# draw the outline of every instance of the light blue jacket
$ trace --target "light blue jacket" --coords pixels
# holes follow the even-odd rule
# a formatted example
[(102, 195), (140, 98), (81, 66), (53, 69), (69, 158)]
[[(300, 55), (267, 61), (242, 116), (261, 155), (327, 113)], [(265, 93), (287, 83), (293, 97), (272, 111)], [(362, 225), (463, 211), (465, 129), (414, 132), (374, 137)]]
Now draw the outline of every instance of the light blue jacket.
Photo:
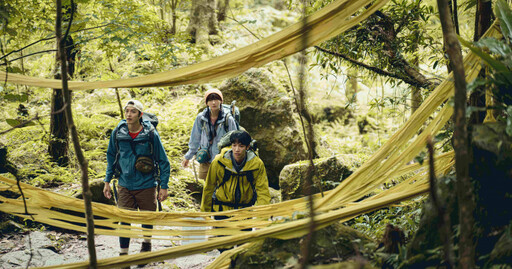
[[(105, 182), (110, 182), (114, 175), (114, 164), (117, 152), (115, 141), (115, 131), (117, 130), (117, 139), (119, 150), (119, 169), (120, 167), (119, 185), (131, 190), (139, 190), (158, 186), (153, 173), (143, 174), (135, 169), (135, 163), (137, 156), (154, 156), (158, 164), (162, 189), (168, 189), (168, 184), (170, 173), (170, 164), (162, 144), (158, 132), (149, 121), (142, 121), (143, 129), (134, 140), (129, 134), (128, 127), (126, 120), (122, 120), (117, 127), (112, 133), (110, 139), (107, 151), (107, 166)], [(150, 137), (150, 132), (154, 132), (153, 139), (153, 145), (155, 154), (151, 155), (151, 146), (149, 142)], [(131, 140), (135, 146), (135, 155), (130, 144)]]
[(225, 116), (227, 113), (223, 110), (220, 111), (219, 117), (216, 122), (214, 127), (209, 123), (209, 119), (207, 117), (207, 110), (210, 108), (207, 108), (200, 112), (197, 117), (192, 128), (191, 136), (189, 142), (189, 148), (188, 152), (184, 156), (186, 160), (191, 160), (196, 153), (200, 148), (206, 148), (210, 145), (208, 137), (209, 128), (215, 128), (216, 132), (216, 135), (213, 139), (213, 141), (209, 149), (210, 158), (208, 162), (212, 163), (211, 162), (214, 158), (219, 152), (217, 145), (221, 138), (228, 132), (233, 130), (237, 130), (237, 125), (233, 117), (231, 116), (228, 117), (228, 129), (226, 133), (225, 126)]

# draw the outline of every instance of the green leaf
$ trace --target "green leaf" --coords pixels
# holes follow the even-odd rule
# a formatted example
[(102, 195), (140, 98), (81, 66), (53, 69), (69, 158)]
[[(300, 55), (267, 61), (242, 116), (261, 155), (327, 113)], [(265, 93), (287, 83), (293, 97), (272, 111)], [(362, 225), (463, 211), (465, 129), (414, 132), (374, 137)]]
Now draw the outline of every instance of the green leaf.
[(486, 47), (492, 52), (490, 53), (498, 54), (502, 56), (506, 56), (508, 54), (512, 53), (512, 49), (504, 43), (494, 38), (483, 38), (474, 44), (480, 47)]
[(7, 68), (7, 72), (12, 73), (23, 73), (21, 69), (21, 68), (14, 66), (10, 66)]
[(498, 17), (500, 21), (500, 25), (502, 32), (508, 43), (509, 43), (511, 38), (512, 38), (512, 13), (509, 6), (507, 2), (503, 0), (498, 0), (495, 5), (495, 10), (494, 10), (497, 17)]
[[(15, 127), (23, 123), (18, 120), (14, 119), (5, 119), (6, 123), (13, 127)], [(27, 122), (23, 127), (32, 126), (34, 126), (37, 125), (33, 122)]]
[(479, 112), (477, 111), (484, 112), (486, 111), (486, 108), (484, 107), (471, 106), (467, 106), (466, 111), (466, 118), (469, 118), (470, 116), (473, 112)]
[(468, 94), (471, 94), (477, 90), (479, 90), (479, 88), (484, 86), (488, 84), (489, 83), (486, 79), (478, 77), (474, 79), (474, 80), (467, 84), (467, 88)]
[(490, 55), (486, 53), (481, 49), (472, 45), (471, 43), (463, 39), (459, 36), (459, 40), (464, 46), (468, 48), (474, 53), (480, 57), (484, 62), (496, 71), (498, 75), (502, 76), (503, 78), (507, 80), (509, 84), (512, 84), (512, 73), (505, 64), (495, 59)]
[(507, 109), (507, 114), (508, 114), (506, 122), (506, 131), (507, 135), (512, 136), (512, 106), (509, 106)]
[(13, 119), (6, 119), (6, 121), (10, 126), (14, 127), (20, 124), (21, 122), (17, 120)]
[(15, 102), (26, 102), (28, 99), (28, 95), (26, 94), (19, 94), (21, 95), (15, 94), (6, 94), (5, 96), (4, 94), (4, 99), (8, 101)]

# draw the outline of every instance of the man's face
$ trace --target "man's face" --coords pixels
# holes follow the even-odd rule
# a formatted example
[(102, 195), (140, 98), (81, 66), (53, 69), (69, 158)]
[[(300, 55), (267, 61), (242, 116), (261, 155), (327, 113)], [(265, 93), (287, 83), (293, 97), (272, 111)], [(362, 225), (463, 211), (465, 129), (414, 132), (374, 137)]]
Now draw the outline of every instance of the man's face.
[(238, 162), (242, 162), (246, 155), (246, 151), (247, 151), (249, 146), (247, 146), (235, 141), (235, 142), (232, 143), (232, 147), (233, 155), (236, 161)]
[(125, 117), (128, 124), (133, 124), (139, 122), (139, 120), (141, 116), (139, 110), (133, 107), (127, 107), (125, 110)]

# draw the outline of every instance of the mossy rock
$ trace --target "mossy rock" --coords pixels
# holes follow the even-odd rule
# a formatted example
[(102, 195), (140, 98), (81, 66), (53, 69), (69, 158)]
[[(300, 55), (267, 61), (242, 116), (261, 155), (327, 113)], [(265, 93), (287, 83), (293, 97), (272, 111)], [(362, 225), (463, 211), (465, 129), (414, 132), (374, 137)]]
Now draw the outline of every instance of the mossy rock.
[(366, 116), (361, 116), (356, 119), (356, 121), (359, 131), (360, 134), (365, 134), (369, 132), (375, 131), (380, 129), (377, 120), (374, 119), (368, 115), (364, 115)]
[(189, 178), (186, 178), (182, 181), (184, 181), (186, 185), (186, 189), (190, 195), (195, 201), (197, 204), (201, 204), (202, 194), (204, 186), (204, 180), (200, 179), (197, 180)]
[[(92, 195), (92, 201), (95, 202), (112, 205), (115, 205), (114, 196), (110, 199), (108, 199), (104, 196), (103, 191), (104, 186), (105, 182), (101, 179), (97, 179), (90, 182), (89, 183), (89, 187), (91, 191)], [(83, 199), (82, 193), (81, 192), (77, 194), (76, 193), (75, 198), (82, 199)]]
[[(336, 223), (314, 233), (313, 240), (310, 245), (310, 265), (337, 263), (341, 261), (350, 259), (366, 248), (363, 246), (373, 241), (361, 233), (349, 227), (339, 223)], [(232, 258), (231, 268), (283, 268), (285, 265), (292, 269), (294, 264), (299, 265), (298, 261), (302, 254), (301, 247), (304, 237), (287, 240), (283, 240), (270, 238), (257, 242), (245, 252), (239, 254)]]
[(223, 93), (224, 99), (224, 103), (229, 104), (232, 100), (236, 100), (241, 114), (240, 125), (246, 129), (254, 139), (258, 141), (259, 156), (264, 163), (266, 168), (270, 186), (277, 189), (279, 188), (279, 174), (282, 168), (286, 165), (306, 158), (304, 146), (297, 123), (294, 119), (293, 114), (294, 107), (291, 99), (286, 91), (279, 83), (275, 83), (272, 74), (262, 69), (251, 69), (237, 77), (226, 80), (219, 88)]
[(280, 191), (275, 189), (271, 187), (269, 187), (270, 196), (271, 200), (270, 203), (273, 204), (282, 202), (282, 196)]
[[(313, 193), (319, 193), (320, 190), (325, 191), (335, 188), (341, 181), (349, 176), (352, 172), (349, 167), (353, 167), (353, 163), (347, 155), (340, 155), (327, 158), (316, 159), (313, 161), (317, 172), (313, 178), (313, 185), (310, 190)], [(309, 161), (303, 161), (285, 166), (280, 173), (279, 182), (283, 200), (288, 200), (298, 198), (304, 196), (304, 189), (307, 171), (309, 165)], [(317, 185), (321, 184), (321, 188)], [(348, 166), (346, 162), (350, 163)]]
[(499, 240), (495, 245), (490, 255), (490, 259), (488, 265), (493, 265), (504, 264), (508, 264), (508, 265), (512, 264), (512, 222), (508, 227), (503, 233)]
[(343, 122), (345, 125), (349, 123), (349, 119), (354, 117), (353, 113), (350, 109), (343, 105), (331, 105), (324, 107), (316, 106), (312, 108), (310, 112), (312, 116), (314, 123), (318, 123), (323, 121), (326, 122), (334, 122), (338, 120)]

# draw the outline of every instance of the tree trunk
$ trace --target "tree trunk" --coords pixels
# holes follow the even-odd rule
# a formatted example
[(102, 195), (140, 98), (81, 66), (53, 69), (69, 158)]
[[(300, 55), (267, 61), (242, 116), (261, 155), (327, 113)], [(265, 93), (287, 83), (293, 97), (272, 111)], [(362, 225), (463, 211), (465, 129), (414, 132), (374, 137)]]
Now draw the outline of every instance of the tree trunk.
[[(421, 104), (422, 102), (421, 88), (413, 86), (411, 88), (411, 115), (416, 111)], [(416, 66), (419, 66), (419, 58), (415, 56), (414, 63), (412, 63)]]
[(222, 21), (224, 21), (226, 18), (226, 12), (229, 6), (229, 0), (219, 0), (218, 5), (218, 13), (217, 17), (219, 22)]
[(160, 0), (159, 7), (160, 5), (159, 11), (160, 19), (163, 21), (165, 21), (165, 0)]
[(448, 4), (448, 0), (437, 0), (442, 27), (447, 51), (453, 73), (455, 87), (454, 108), (454, 120), (455, 124), (453, 137), (455, 154), (455, 165), (457, 180), (457, 192), (459, 211), (459, 219), (460, 225), (459, 234), (459, 268), (468, 268), (470, 269), (475, 267), (475, 248), (473, 228), (475, 222), (473, 213), (475, 208), (475, 201), (473, 195), (473, 188), (469, 176), (469, 160), (467, 136), (467, 131), (465, 119), (466, 107), (466, 87), (465, 74), (462, 56), (461, 48), (456, 35)]
[(176, 16), (176, 12), (178, 1), (179, 0), (171, 0), (171, 7), (172, 19), (172, 23), (171, 34), (176, 34), (176, 28), (177, 30), (176, 23), (177, 19)]
[[(68, 151), (69, 142), (68, 137), (69, 132), (64, 111), (62, 111), (64, 105), (63, 94), (60, 89), (54, 89), (53, 91), (51, 105), (50, 130), (50, 138), (48, 150), (51, 159), (60, 166), (67, 166), (69, 162)], [(74, 75), (75, 67), (76, 49), (72, 37), (68, 35), (65, 41), (65, 51), (67, 62), (67, 73), (70, 77)], [(60, 58), (59, 52), (57, 52), (56, 70), (54, 78), (57, 79), (62, 79), (61, 72), (58, 71), (61, 65), (59, 60)], [(71, 13), (73, 8), (77, 6), (72, 7), (68, 5), (64, 7), (68, 18)], [(59, 51), (58, 47), (57, 43), (57, 51)]]
[[(59, 58), (61, 64), (62, 84), (62, 91), (65, 103), (66, 103), (65, 110), (66, 120), (68, 127), (71, 131), (71, 135), (76, 155), (80, 166), (81, 172), (82, 187), (84, 202), (86, 221), (87, 219), (87, 242), (89, 253), (89, 268), (97, 268), (97, 262), (94, 238), (94, 224), (91, 200), (92, 194), (89, 187), (88, 176), (88, 163), (84, 156), (79, 142), (77, 129), (74, 124), (71, 107), (71, 95), (68, 86), (68, 79), (67, 70), (68, 72), (66, 49), (66, 36), (70, 33), (67, 31), (63, 40), (61, 27), (62, 19), (62, 12), (61, 0), (56, 0), (56, 7), (57, 12), (56, 21), (56, 33), (57, 47)], [(70, 24), (73, 16), (74, 7), (71, 7), (70, 16)]]
[(460, 35), (459, 25), (458, 12), (458, 7), (457, 0), (452, 0), (452, 7), (451, 7), (453, 11), (452, 12), (453, 20), (456, 34), (459, 35)]
[[(64, 103), (63, 97), (62, 90), (58, 89), (53, 90), (51, 105), (50, 132), (50, 139), (49, 143), (48, 152), (52, 160), (60, 166), (67, 166), (69, 162), (68, 151), (68, 128), (66, 122), (65, 114), (62, 110)], [(60, 74), (55, 76), (55, 79), (60, 79)]]
[(484, 0), (477, 0), (476, 11), (476, 21), (474, 37), (474, 41), (478, 41), (489, 28), (491, 25), (493, 20), (492, 1)]
[[(475, 29), (473, 41), (478, 41), (489, 28), (491, 26), (493, 19), (492, 14), (492, 2), (485, 0), (478, 0), (476, 7)], [(485, 107), (485, 93), (484, 95), (485, 87), (479, 87), (476, 91), (472, 92), (470, 96), (469, 101), (470, 106), (479, 107)], [(470, 116), (470, 123), (475, 124), (482, 123), (485, 117), (485, 111), (474, 111)], [(485, 69), (482, 69), (479, 74), (479, 76), (485, 76)]]
[(193, 0), (192, 5), (189, 24), (187, 30), (191, 37), (191, 41), (201, 46), (210, 47), (209, 36), (211, 34), (218, 34), (218, 24), (216, 10), (216, 4), (215, 0)]
[(356, 103), (357, 101), (358, 84), (357, 79), (358, 74), (357, 69), (353, 68), (349, 68), (348, 73), (347, 81), (345, 89), (345, 95), (348, 101), (352, 103)]

